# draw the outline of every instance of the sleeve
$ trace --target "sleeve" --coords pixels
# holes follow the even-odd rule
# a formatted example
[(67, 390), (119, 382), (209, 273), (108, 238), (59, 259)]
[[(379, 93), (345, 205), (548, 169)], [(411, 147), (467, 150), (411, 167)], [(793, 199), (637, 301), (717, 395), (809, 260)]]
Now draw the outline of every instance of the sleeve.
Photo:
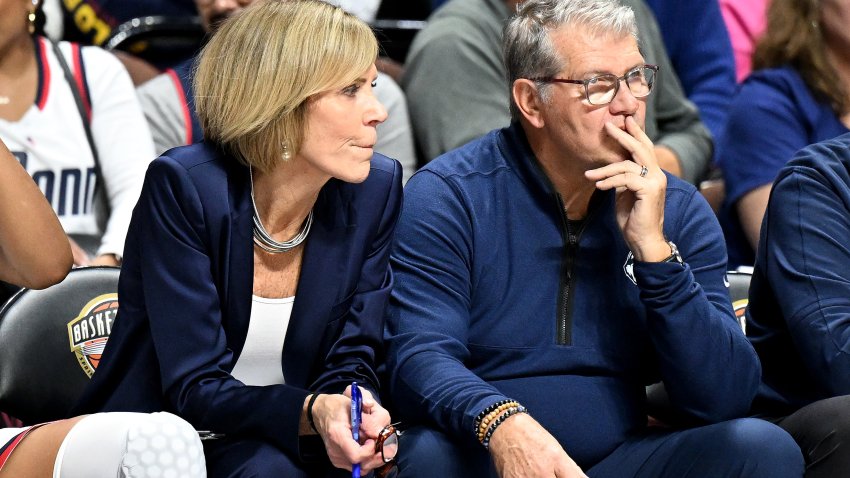
[(378, 362), (383, 359), (383, 333), (386, 309), (394, 282), (389, 260), (395, 229), (402, 206), (402, 170), (399, 162), (393, 161), (393, 174), (383, 205), (380, 221), (368, 250), (367, 257), (361, 269), (360, 278), (340, 336), (334, 343), (325, 359), (325, 368), (309, 389), (329, 393), (340, 393), (354, 380), (366, 385), (373, 393), (374, 397), (378, 398), (380, 389), (376, 370)]
[[(468, 25), (443, 20), (442, 28), (430, 31), (426, 30), (419, 35), (429, 35), (427, 43), (423, 37), (421, 48), (416, 45), (407, 60), (402, 86), (406, 93), (415, 135), (426, 162), (494, 129), (508, 126), (510, 122), (509, 103), (509, 93), (499, 56), (496, 52), (487, 50), (490, 43), (485, 38), (468, 34), (460, 35), (454, 28), (470, 30)], [(476, 105), (472, 108), (462, 108), (464, 104)]]
[(467, 340), (470, 321), (472, 241), (468, 210), (445, 182), (431, 171), (419, 171), (405, 187), (405, 205), (399, 224), (391, 261), (396, 278), (396, 283), (391, 296), (387, 328), (387, 363), (390, 374), (390, 394), (402, 420), (437, 424), (455, 436), (474, 438), (474, 419), (485, 407), (507, 397), (467, 368), (465, 363), (470, 357)]
[(718, 162), (723, 172), (728, 203), (734, 204), (749, 192), (758, 187), (771, 184), (780, 170), (798, 150), (809, 144), (807, 134), (806, 115), (795, 103), (791, 94), (780, 87), (780, 83), (757, 73), (745, 82), (731, 104), (726, 133), (722, 136), (718, 149)]
[(688, 98), (697, 106), (701, 119), (714, 138), (718, 138), (724, 126), (732, 94), (736, 90), (735, 63), (731, 42), (717, 0), (708, 0), (688, 2), (666, 0), (659, 3), (661, 11), (656, 8), (656, 13), (666, 47), (673, 65)]
[(113, 253), (122, 256), (132, 211), (139, 197), (147, 166), (155, 157), (151, 136), (137, 99), (130, 77), (119, 61), (113, 55), (94, 47), (85, 47), (83, 53), (87, 83), (92, 97), (92, 132), (97, 149), (110, 208), (110, 212), (97, 254)]
[(670, 148), (678, 157), (682, 171), (682, 179), (692, 184), (697, 184), (703, 177), (709, 165), (713, 151), (713, 143), (711, 135), (700, 119), (699, 113), (695, 105), (686, 98), (677, 74), (671, 63), (663, 44), (661, 35), (652, 13), (641, 1), (635, 8), (642, 41), (641, 45), (648, 61), (653, 62), (659, 66), (656, 90), (650, 99), (653, 103), (653, 111), (647, 113), (647, 122), (654, 121), (657, 128), (656, 135), (649, 134), (656, 145)]
[(186, 121), (185, 112), (186, 107), (182, 98), (177, 91), (171, 77), (167, 74), (161, 74), (138, 87), (136, 91), (143, 112), (153, 138), (156, 154), (161, 154), (171, 148), (188, 144), (187, 139), (189, 126)]
[[(777, 310), (782, 310), (791, 338), (811, 380), (818, 385), (825, 396), (850, 395), (850, 292), (850, 245), (847, 240), (850, 235), (850, 214), (846, 195), (848, 184), (836, 188), (815, 170), (801, 169), (781, 177), (774, 186), (768, 208), (761, 242), (764, 246), (765, 270), (775, 291)], [(836, 193), (838, 189), (844, 194), (843, 198)]]
[(379, 72), (375, 95), (388, 111), (388, 118), (377, 127), (378, 139), (375, 147), (376, 151), (397, 160), (401, 163), (403, 171), (403, 183), (405, 183), (416, 170), (417, 162), (413, 138), (413, 133), (407, 106), (407, 101), (403, 92), (391, 77)]
[(686, 263), (684, 267), (674, 262), (660, 263), (636, 263), (634, 270), (646, 310), (650, 338), (658, 357), (660, 374), (675, 408), (704, 422), (715, 422), (745, 416), (756, 393), (761, 371), (757, 356), (736, 320), (725, 283), (726, 253), (720, 227), (712, 211), (701, 195), (692, 190), (682, 201), (684, 206), (677, 218), (665, 217), (665, 233), (678, 247)]

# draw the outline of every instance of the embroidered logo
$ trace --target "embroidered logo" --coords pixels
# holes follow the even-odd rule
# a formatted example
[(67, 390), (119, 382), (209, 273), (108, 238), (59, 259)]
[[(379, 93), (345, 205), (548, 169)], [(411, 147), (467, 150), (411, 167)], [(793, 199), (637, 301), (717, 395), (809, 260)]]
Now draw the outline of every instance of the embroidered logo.
[(629, 251), (626, 258), (623, 268), (625, 274), (628, 279), (637, 286), (636, 279), (634, 273), (634, 259), (633, 252)]
[(118, 300), (117, 293), (108, 293), (94, 298), (85, 305), (78, 316), (67, 324), (71, 351), (75, 353), (79, 364), (89, 378), (93, 375), (98, 365), (110, 334), (112, 325), (118, 309)]

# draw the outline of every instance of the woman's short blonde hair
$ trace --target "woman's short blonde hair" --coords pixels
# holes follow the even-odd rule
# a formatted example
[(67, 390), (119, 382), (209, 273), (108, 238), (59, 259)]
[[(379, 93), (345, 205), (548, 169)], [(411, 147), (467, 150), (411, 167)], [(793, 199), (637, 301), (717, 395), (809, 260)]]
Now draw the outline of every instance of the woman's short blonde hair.
[(270, 170), (282, 157), (285, 146), (292, 155), (298, 152), (305, 136), (309, 99), (318, 93), (347, 86), (359, 78), (375, 61), (378, 51), (377, 41), (369, 26), (341, 9), (319, 0), (263, 0), (250, 6), (221, 25), (200, 54), (194, 78), (195, 106), (206, 141), (215, 142), (244, 163), (262, 171)]

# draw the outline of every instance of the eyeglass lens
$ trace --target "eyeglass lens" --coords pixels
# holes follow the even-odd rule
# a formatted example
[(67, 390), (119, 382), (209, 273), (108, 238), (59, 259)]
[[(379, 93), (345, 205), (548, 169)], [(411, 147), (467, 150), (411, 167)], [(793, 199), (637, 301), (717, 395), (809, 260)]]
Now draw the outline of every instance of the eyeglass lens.
[(380, 444), (383, 461), (386, 463), (392, 461), (396, 456), (398, 452), (398, 445), (399, 443), (398, 434), (394, 428), (390, 427), (381, 432), (381, 437)]
[[(592, 78), (586, 82), (586, 88), (587, 98), (590, 103), (597, 105), (606, 104), (612, 101), (618, 90), (620, 78), (611, 74), (607, 74)], [(631, 92), (635, 97), (640, 98), (648, 95), (651, 91), (654, 81), (655, 70), (645, 67), (641, 67), (630, 71), (624, 77), (627, 86)]]

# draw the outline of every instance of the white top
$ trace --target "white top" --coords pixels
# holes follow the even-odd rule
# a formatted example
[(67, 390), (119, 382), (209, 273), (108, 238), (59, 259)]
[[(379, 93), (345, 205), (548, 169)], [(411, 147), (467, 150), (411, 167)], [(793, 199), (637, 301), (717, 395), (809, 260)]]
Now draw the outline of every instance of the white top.
[(282, 298), (264, 298), (252, 295), (252, 305), (249, 326), (246, 340), (241, 353), (231, 373), (233, 377), (247, 385), (260, 386), (285, 383), (282, 368), (282, 352), (294, 302), (294, 297)]
[[(52, 206), (67, 233), (102, 235), (98, 254), (112, 253), (122, 255), (131, 214), (140, 194), (147, 166), (155, 157), (152, 139), (128, 73), (115, 56), (96, 47), (82, 47), (83, 67), (92, 107), (91, 130), (97, 147), (112, 211), (102, 232), (99, 228), (92, 205), (92, 193), (94, 189), (94, 160), (72, 92), (50, 45), (41, 37), (37, 42), (37, 56), (42, 84), (35, 102), (19, 121), (12, 122), (0, 119), (0, 137), (36, 182)], [(59, 44), (72, 71), (76, 71), (69, 43), (63, 42)]]

